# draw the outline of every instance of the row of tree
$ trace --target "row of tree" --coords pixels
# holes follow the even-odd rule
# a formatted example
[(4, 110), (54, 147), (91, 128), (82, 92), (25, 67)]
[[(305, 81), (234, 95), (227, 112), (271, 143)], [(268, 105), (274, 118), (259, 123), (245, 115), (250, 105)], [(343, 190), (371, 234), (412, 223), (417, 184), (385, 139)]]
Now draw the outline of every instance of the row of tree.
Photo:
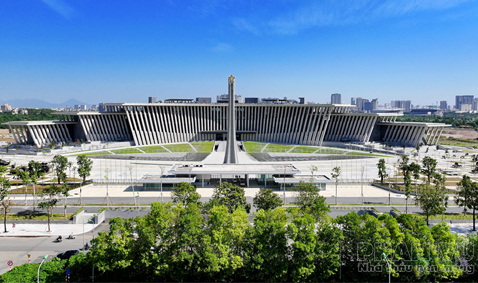
[[(408, 201), (412, 192), (412, 184), (411, 177), (415, 178), (415, 195), (416, 193), (415, 203), (420, 206), (423, 212), (426, 216), (426, 221), (428, 225), (429, 216), (445, 213), (448, 203), (448, 197), (445, 186), (446, 180), (445, 176), (437, 172), (436, 168), (437, 164), (436, 160), (428, 156), (422, 159), (422, 166), (414, 162), (410, 163), (408, 156), (402, 155), (399, 164), (399, 169), (402, 173), (405, 190), (406, 202), (406, 212), (408, 212)], [(478, 183), (471, 180), (469, 176), (464, 175), (461, 180), (457, 185), (457, 192), (454, 200), (456, 204), (464, 208), (464, 215), (470, 209), (473, 214), (473, 231), (476, 231), (475, 217), (475, 213), (478, 208)], [(385, 159), (380, 159), (377, 164), (378, 170), (378, 174), (381, 180), (381, 184), (384, 184), (384, 179), (388, 177), (386, 170), (386, 166)], [(420, 177), (420, 173), (427, 177), (424, 184), (417, 185), (417, 182)]]
[[(251, 224), (241, 188), (231, 184), (224, 184), (215, 189), (212, 200), (202, 205), (193, 186), (183, 184), (173, 192), (175, 203), (153, 203), (147, 215), (129, 219), (116, 218), (111, 220), (109, 231), (100, 233), (93, 241), (90, 253), (74, 256), (67, 262), (54, 261), (46, 263), (47, 271), (42, 272), (42, 282), (63, 280), (65, 269), (70, 268), (72, 282), (89, 281), (94, 268), (95, 281), (139, 282), (188, 281), (295, 281), (384, 281), (390, 271), (395, 280), (408, 281), (474, 280), (471, 267), (477, 265), (478, 239), (476, 235), (464, 236), (452, 234), (446, 222), (430, 227), (406, 213), (396, 218), (388, 215), (382, 215), (376, 218), (367, 214), (360, 216), (354, 213), (332, 219), (327, 216), (329, 208), (311, 184), (302, 184), (298, 189), (298, 207), (276, 207), (270, 203), (280, 205), (276, 197), (268, 197), (268, 191), (262, 190), (254, 198), (254, 205), (264, 207), (271, 205), (270, 209), (260, 209), (255, 213)], [(15, 268), (1, 277), (0, 282), (25, 282), (33, 278), (33, 269), (24, 265)]]
[[(53, 169), (57, 177), (58, 184), (52, 183), (41, 191), (39, 194), (41, 200), (37, 205), (34, 201), (33, 206), (34, 211), (36, 206), (47, 211), (48, 219), (48, 231), (50, 231), (50, 218), (53, 214), (53, 210), (63, 196), (64, 201), (64, 212), (66, 216), (66, 199), (69, 195), (70, 186), (69, 186), (66, 172), (67, 168), (71, 168), (72, 164), (67, 158), (61, 155), (55, 155), (52, 161)], [(8, 192), (11, 187), (11, 182), (4, 176), (8, 169), (4, 166), (0, 166), (0, 201), (3, 210), (4, 224), (4, 232), (7, 232), (6, 223), (7, 213), (9, 212), (12, 202), (8, 196)], [(37, 182), (44, 174), (41, 163), (31, 160), (28, 164), (27, 170), (21, 172), (20, 176), (25, 186), (32, 184), (33, 188), (33, 196), (35, 202), (36, 196), (35, 186)], [(80, 177), (83, 178), (83, 183), (85, 183), (87, 176), (90, 176), (92, 168), (92, 161), (85, 155), (79, 155), (77, 158), (77, 165), (76, 169)]]

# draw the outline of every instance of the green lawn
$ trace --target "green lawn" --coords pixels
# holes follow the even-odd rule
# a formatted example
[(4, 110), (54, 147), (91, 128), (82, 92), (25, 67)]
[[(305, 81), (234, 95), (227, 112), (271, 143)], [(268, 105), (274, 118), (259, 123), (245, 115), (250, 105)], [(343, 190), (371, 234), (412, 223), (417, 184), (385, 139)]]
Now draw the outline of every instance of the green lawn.
[(147, 153), (164, 153), (169, 152), (161, 146), (153, 145), (155, 146), (149, 146), (137, 147)]
[(475, 140), (461, 139), (450, 137), (449, 138), (441, 137), (438, 143), (438, 144), (445, 145), (453, 146), (466, 147), (471, 147), (478, 148), (478, 141)]
[(195, 152), (189, 144), (168, 144), (163, 146), (168, 149), (172, 152)]
[(199, 152), (211, 152), (213, 148), (214, 144), (214, 142), (213, 141), (209, 141), (207, 142), (191, 142), (191, 145)]
[(95, 152), (85, 153), (74, 155), (71, 156), (84, 155), (90, 156), (95, 155), (110, 155), (111, 153), (106, 151), (103, 151), (99, 152)]
[(294, 147), (294, 145), (290, 145), (276, 144), (272, 144), (272, 143), (268, 145), (263, 152), (280, 152), (284, 153), (288, 151), (289, 150)]
[(244, 141), (243, 143), (244, 147), (246, 150), (246, 152), (261, 152), (262, 148), (267, 144), (265, 143), (254, 142)]
[(320, 148), (316, 147), (300, 146), (299, 146), (290, 151), (292, 152), (290, 153), (312, 153), (318, 150)]
[(141, 151), (135, 148), (125, 148), (121, 149), (113, 150), (110, 151), (116, 154), (133, 154), (142, 153)]

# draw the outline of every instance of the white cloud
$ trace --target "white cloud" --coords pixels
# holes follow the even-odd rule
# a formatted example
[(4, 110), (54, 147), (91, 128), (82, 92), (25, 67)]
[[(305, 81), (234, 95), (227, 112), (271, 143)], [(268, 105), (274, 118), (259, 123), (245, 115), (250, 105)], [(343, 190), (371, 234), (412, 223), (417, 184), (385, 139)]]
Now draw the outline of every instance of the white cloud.
[(68, 5), (61, 0), (41, 0), (52, 9), (58, 13), (62, 16), (67, 19), (69, 19), (73, 17), (75, 13), (73, 9)]
[(231, 52), (235, 49), (232, 46), (226, 43), (218, 43), (217, 45), (210, 49), (213, 51), (217, 53), (224, 53)]
[(254, 33), (264, 32), (268, 32), (284, 34), (293, 34), (303, 29), (314, 27), (334, 26), (356, 24), (373, 21), (385, 18), (398, 17), (404, 15), (423, 11), (436, 10), (443, 10), (452, 8), (466, 2), (475, 1), (473, 0), (323, 0), (319, 1), (311, 0), (309, 1), (298, 1), (299, 4), (290, 7), (288, 12), (276, 14), (271, 17), (259, 20), (253, 21), (254, 17), (248, 20), (243, 18), (233, 20), (233, 24), (236, 28)]

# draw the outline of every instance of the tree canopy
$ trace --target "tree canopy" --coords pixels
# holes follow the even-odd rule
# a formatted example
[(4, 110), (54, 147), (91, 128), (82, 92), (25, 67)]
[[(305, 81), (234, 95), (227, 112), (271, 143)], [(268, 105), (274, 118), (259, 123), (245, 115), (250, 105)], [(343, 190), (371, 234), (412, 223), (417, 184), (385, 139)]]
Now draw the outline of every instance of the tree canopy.
[(85, 155), (80, 155), (78, 156), (77, 157), (77, 166), (78, 164), (77, 170), (79, 175), (83, 180), (82, 179), (83, 184), (85, 183), (86, 179), (86, 177), (90, 176), (92, 169), (92, 165), (93, 161)]
[(172, 199), (173, 203), (179, 203), (186, 206), (191, 203), (196, 203), (194, 204), (200, 205), (200, 201), (201, 195), (196, 191), (196, 187), (193, 185), (189, 183), (185, 182), (181, 182), (172, 189), (171, 194)]
[(278, 207), (282, 206), (283, 202), (279, 196), (271, 189), (269, 189), (261, 188), (256, 194), (254, 198), (253, 199), (253, 203), (254, 205), (257, 209), (272, 210)]
[[(91, 241), (90, 253), (72, 256), (69, 261), (47, 261), (39, 276), (43, 281), (60, 281), (66, 269), (70, 268), (72, 281), (79, 282), (91, 281), (91, 266), (95, 267), (95, 282), (165, 282), (178, 281), (182, 282), (203, 281), (238, 282), (329, 282), (354, 281), (379, 282), (388, 280), (388, 266), (381, 256), (383, 252), (390, 262), (393, 281), (412, 282), (433, 282), (474, 280), (473, 270), (465, 267), (477, 264), (478, 260), (474, 254), (478, 240), (476, 235), (462, 236), (452, 233), (446, 223), (440, 223), (429, 228), (424, 221), (415, 218), (408, 214), (403, 214), (395, 218), (389, 215), (381, 215), (377, 218), (367, 214), (360, 216), (354, 212), (326, 221), (316, 222), (312, 216), (306, 213), (290, 214), (282, 207), (271, 210), (258, 210), (250, 224), (247, 213), (242, 207), (231, 211), (225, 205), (214, 206), (204, 214), (194, 202), (188, 205), (165, 203), (153, 203), (148, 214), (127, 219), (117, 218), (110, 220), (109, 230), (101, 233)], [(30, 282), (36, 275), (38, 264), (26, 264), (14, 268), (0, 277), (0, 282)]]
[(55, 172), (57, 176), (58, 182), (59, 185), (62, 178), (62, 177), (66, 176), (66, 173), (65, 172), (67, 168), (68, 164), (68, 159), (65, 157), (59, 154), (53, 157), (52, 163), (54, 167)]
[(245, 193), (244, 189), (237, 185), (227, 182), (223, 182), (215, 188), (211, 199), (205, 206), (206, 209), (210, 209), (214, 206), (224, 205), (228, 208), (230, 212), (234, 211), (237, 208), (244, 208), (249, 214), (251, 205), (246, 203)]

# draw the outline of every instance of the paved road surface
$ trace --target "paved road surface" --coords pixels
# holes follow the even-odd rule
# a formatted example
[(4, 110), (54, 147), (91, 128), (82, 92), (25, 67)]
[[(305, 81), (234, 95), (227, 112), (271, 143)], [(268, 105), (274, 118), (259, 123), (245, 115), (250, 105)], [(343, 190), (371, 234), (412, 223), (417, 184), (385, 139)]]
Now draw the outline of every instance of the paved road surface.
[[(12, 260), (15, 267), (28, 262), (27, 254), (31, 254), (31, 263), (40, 263), (44, 255), (48, 254), (53, 257), (62, 252), (69, 250), (81, 249), (83, 246), (83, 236), (77, 236), (76, 239), (70, 240), (66, 239), (59, 243), (54, 242), (56, 235), (49, 237), (5, 237), (0, 239), (0, 275), (6, 272), (10, 269), (7, 265), (8, 260)], [(106, 231), (109, 229), (109, 225), (105, 223), (102, 223), (95, 229), (94, 234), (95, 238), (98, 234), (98, 232)], [(88, 242), (92, 239), (94, 233), (85, 233), (85, 241)]]

